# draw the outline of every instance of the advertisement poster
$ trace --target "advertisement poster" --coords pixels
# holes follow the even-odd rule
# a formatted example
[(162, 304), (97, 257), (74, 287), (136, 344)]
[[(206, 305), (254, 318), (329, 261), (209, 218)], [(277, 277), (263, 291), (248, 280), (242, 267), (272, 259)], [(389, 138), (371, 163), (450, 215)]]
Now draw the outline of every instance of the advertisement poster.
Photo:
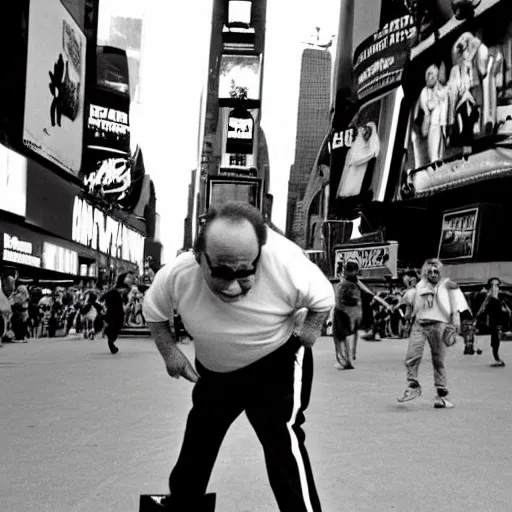
[(388, 89), (399, 86), (402, 81), (404, 68), (407, 61), (412, 42), (416, 32), (413, 19), (410, 15), (405, 15), (388, 23), (380, 30), (365, 40), (356, 50), (354, 56), (354, 77), (358, 98), (361, 100), (368, 99), (382, 93), (384, 89)]
[(0, 209), (23, 217), (26, 215), (27, 191), (27, 161), (24, 157), (0, 144)]
[(330, 181), (330, 210), (339, 210), (342, 206), (339, 202), (352, 199), (354, 203), (366, 203), (372, 201), (382, 201), (386, 190), (391, 155), (396, 132), (394, 128), (403, 95), (403, 90), (400, 88), (382, 97), (371, 101), (362, 106), (354, 118), (345, 130), (333, 134), (331, 142), (332, 159)]
[(474, 252), (478, 212), (478, 208), (468, 209), (444, 214), (443, 218), (439, 249), (438, 254), (438, 258), (442, 260), (451, 260), (463, 258), (471, 258)]
[(260, 100), (260, 58), (257, 56), (241, 55), (222, 55), (220, 64), (219, 77), (219, 99)]
[(492, 24), (475, 33), (469, 31), (463, 32), (455, 39), (437, 47), (436, 54), (428, 61), (423, 60), (413, 61), (410, 74), (414, 100), (409, 115), (409, 128), (407, 134), (407, 157), (403, 167), (399, 199), (407, 199), (427, 193), (431, 190), (462, 184), (468, 180), (482, 180), (501, 171), (507, 172), (512, 162), (512, 60), (512, 23), (508, 17), (501, 18), (498, 13), (489, 19)]
[(59, 0), (39, 0), (30, 2), (28, 36), (28, 46), (23, 137), (25, 146), (69, 172), (77, 175), (80, 169), (82, 152), (86, 39), (72, 16)]
[(354, 260), (358, 262), (363, 276), (376, 275), (386, 275), (397, 276), (397, 266), (398, 244), (395, 242), (392, 243), (367, 247), (344, 249), (335, 250), (335, 261), (334, 263), (335, 275), (341, 275), (348, 260)]

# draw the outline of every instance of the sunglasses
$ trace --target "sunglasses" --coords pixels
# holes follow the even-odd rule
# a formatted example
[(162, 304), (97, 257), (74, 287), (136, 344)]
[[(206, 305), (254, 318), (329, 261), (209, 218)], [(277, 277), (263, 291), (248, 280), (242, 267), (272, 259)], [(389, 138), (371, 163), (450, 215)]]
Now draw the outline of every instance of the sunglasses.
[(236, 270), (236, 271), (229, 267), (224, 265), (217, 266), (213, 266), (209, 257), (206, 252), (203, 252), (206, 261), (212, 278), (214, 278), (229, 281), (234, 281), (248, 278), (256, 273), (257, 267), (261, 252), (259, 252), (257, 258), (252, 262), (253, 269), (248, 269)]

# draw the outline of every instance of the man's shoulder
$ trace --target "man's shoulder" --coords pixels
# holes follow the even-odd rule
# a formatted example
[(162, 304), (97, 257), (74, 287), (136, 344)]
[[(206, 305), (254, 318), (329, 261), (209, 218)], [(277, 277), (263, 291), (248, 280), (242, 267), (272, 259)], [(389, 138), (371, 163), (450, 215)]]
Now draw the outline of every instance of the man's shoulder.
[(283, 255), (291, 256), (294, 255), (300, 255), (305, 257), (303, 250), (295, 243), (289, 239), (282, 235), (271, 229), (267, 228), (267, 241), (263, 248), (264, 251), (270, 254)]
[(161, 274), (160, 278), (171, 278), (186, 274), (193, 270), (197, 266), (197, 262), (194, 253), (190, 252), (185, 252), (176, 257), (174, 261), (161, 267), (157, 274)]

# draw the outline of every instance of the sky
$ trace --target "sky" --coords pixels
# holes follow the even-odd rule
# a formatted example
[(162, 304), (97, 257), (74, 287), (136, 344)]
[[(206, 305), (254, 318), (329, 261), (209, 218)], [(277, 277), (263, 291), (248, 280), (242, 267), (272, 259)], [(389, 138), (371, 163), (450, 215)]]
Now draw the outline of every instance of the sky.
[[(146, 169), (155, 183), (161, 240), (164, 247), (163, 263), (171, 263), (182, 244), (191, 171), (197, 167), (200, 98), (207, 72), (212, 0), (181, 1), (175, 0), (101, 0), (99, 27), (100, 36), (108, 30), (110, 15), (144, 18), (144, 38), (141, 63), (141, 107), (131, 113), (132, 134), (138, 139), (144, 154)], [(304, 48), (302, 42), (308, 39), (318, 25), (327, 38), (338, 31), (340, 0), (267, 0), (266, 40), (262, 97), (262, 124), (268, 144), (270, 164), (270, 193), (274, 195), (273, 222), (284, 231), (286, 220), (286, 206), (289, 171), (294, 157), (301, 54)], [(354, 40), (354, 47), (378, 28), (379, 10), (375, 8), (376, 0), (353, 0), (356, 5)]]

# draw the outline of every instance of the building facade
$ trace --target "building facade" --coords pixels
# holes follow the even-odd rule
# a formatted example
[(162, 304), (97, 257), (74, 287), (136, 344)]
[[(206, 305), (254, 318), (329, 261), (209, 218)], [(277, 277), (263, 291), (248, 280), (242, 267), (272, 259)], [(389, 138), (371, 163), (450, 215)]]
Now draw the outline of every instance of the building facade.
[[(0, 266), (15, 266), (21, 278), (44, 282), (77, 282), (81, 280), (99, 280), (108, 285), (122, 271), (130, 270), (143, 274), (144, 252), (148, 231), (150, 179), (146, 176), (141, 148), (133, 152), (130, 147), (130, 104), (127, 73), (127, 54), (118, 48), (106, 52), (96, 46), (99, 1), (32, 0), (18, 3), (8, 15), (2, 18), (2, 38), (18, 34), (4, 49), (14, 48), (0, 53), (2, 64), (9, 65), (14, 53), (17, 63), (10, 74), (19, 91), (6, 83), (0, 101), (1, 122), (0, 127)], [(48, 24), (39, 24), (43, 11)], [(117, 72), (112, 79), (113, 65), (117, 65)]]

